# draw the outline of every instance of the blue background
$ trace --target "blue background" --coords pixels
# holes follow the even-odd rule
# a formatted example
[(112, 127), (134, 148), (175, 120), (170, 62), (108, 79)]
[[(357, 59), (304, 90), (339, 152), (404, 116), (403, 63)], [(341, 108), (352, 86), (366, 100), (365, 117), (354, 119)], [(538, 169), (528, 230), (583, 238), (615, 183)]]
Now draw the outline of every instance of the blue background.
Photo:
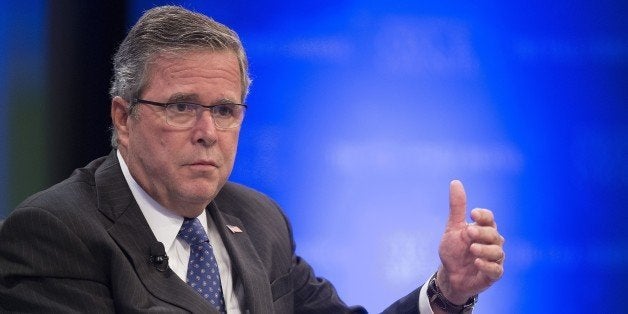
[[(628, 4), (617, 1), (560, 1), (523, 3), (440, 1), (323, 1), (300, 3), (293, 1), (183, 1), (182, 5), (198, 10), (237, 30), (249, 55), (253, 83), (233, 179), (267, 193), (281, 204), (293, 223), (299, 253), (315, 267), (317, 274), (333, 281), (345, 303), (363, 305), (375, 313), (424, 282), (438, 268), (437, 248), (448, 213), (448, 182), (458, 177), (466, 185), (469, 207), (486, 207), (494, 210), (501, 233), (506, 237), (506, 273), (502, 280), (480, 296), (476, 313), (622, 312), (627, 294), (624, 290), (628, 272), (628, 168)], [(42, 64), (46, 54), (16, 54), (13, 28), (22, 24), (20, 40), (43, 46), (45, 3), (0, 4), (0, 89), (1, 107), (0, 158), (0, 202), (9, 205), (11, 176), (8, 143), (18, 135), (7, 127), (15, 118), (7, 109), (17, 105), (10, 96), (16, 88), (46, 89), (30, 80), (17, 85), (16, 72), (10, 65), (20, 59), (26, 64)], [(127, 15), (131, 26), (142, 11), (156, 4), (167, 4), (173, 1), (131, 1)], [(7, 14), (19, 8), (32, 14)], [(45, 68), (32, 68), (34, 75)]]

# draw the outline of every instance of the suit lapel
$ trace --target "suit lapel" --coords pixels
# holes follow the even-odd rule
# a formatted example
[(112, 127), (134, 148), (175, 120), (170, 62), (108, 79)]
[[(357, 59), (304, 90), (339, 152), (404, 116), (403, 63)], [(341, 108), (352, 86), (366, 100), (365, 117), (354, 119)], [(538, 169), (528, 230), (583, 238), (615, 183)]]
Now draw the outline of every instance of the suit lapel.
[[(208, 210), (214, 221), (230, 256), (231, 261), (234, 266), (234, 272), (242, 282), (244, 289), (246, 305), (251, 313), (273, 313), (273, 309), (272, 296), (269, 278), (261, 260), (256, 251), (246, 230), (242, 229), (242, 232), (235, 232), (227, 226), (235, 226), (243, 229), (243, 225), (237, 217), (227, 214), (219, 209), (214, 201), (208, 206)], [(246, 308), (241, 310), (245, 312)]]
[(169, 269), (165, 272), (160, 272), (149, 263), (150, 246), (157, 241), (134, 199), (121, 171), (114, 150), (107, 159), (98, 169), (95, 174), (96, 186), (98, 193), (98, 205), (101, 212), (114, 222), (108, 231), (113, 239), (128, 256), (139, 278), (147, 290), (156, 297), (166, 302), (195, 313), (218, 313), (204, 299)]

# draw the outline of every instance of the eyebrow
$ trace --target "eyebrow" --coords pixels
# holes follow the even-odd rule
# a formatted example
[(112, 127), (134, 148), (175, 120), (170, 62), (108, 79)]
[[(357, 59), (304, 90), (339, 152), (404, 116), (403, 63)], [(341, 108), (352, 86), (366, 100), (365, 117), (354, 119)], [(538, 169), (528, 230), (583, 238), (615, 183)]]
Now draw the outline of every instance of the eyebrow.
[(167, 102), (169, 103), (180, 102), (199, 102), (200, 100), (197, 94), (191, 93), (175, 93), (169, 97)]
[[(193, 103), (200, 104), (200, 98), (197, 94), (193, 93), (175, 93), (169, 97), (167, 102), (169, 103), (184, 102), (189, 102)], [(211, 103), (210, 105), (223, 104), (236, 104), (237, 102), (227, 98), (221, 98)]]

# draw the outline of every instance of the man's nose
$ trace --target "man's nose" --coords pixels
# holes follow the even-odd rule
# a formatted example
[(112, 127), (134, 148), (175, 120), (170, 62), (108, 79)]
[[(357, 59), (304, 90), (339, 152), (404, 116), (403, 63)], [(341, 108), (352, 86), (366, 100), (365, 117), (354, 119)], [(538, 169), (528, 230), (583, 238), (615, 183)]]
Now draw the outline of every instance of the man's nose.
[(196, 123), (194, 127), (194, 142), (204, 145), (209, 146), (216, 142), (217, 129), (213, 118), (209, 110), (202, 110), (198, 115)]

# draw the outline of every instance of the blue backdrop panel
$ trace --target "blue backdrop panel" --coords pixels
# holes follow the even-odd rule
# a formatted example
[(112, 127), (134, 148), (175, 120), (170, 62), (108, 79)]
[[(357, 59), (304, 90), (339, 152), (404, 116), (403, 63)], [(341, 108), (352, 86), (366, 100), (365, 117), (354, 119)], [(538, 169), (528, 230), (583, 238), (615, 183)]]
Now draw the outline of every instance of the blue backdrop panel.
[[(448, 181), (458, 177), (466, 184), (470, 207), (493, 208), (507, 243), (506, 276), (480, 298), (477, 313), (583, 312), (617, 309), (627, 295), (621, 288), (628, 276), (627, 202), (628, 188), (628, 89), (628, 43), (626, 5), (617, 1), (558, 1), (537, 4), (469, 3), (398, 1), (324, 1), (309, 5), (288, 1), (209, 1), (183, 2), (187, 7), (199, 10), (234, 28), (241, 36), (248, 52), (254, 81), (233, 179), (268, 193), (281, 204), (293, 222), (299, 253), (313, 264), (319, 275), (332, 279), (346, 303), (359, 303), (376, 312), (419, 285), (438, 267), (437, 247), (447, 217)], [(129, 17), (130, 24), (156, 1), (135, 1)]]
[(46, 64), (47, 58), (45, 36), (46, 10), (44, 1), (0, 1), (0, 218), (6, 217), (20, 199), (27, 193), (32, 193), (34, 188), (41, 188), (41, 183), (47, 176), (42, 171), (45, 157), (36, 150), (30, 150), (28, 155), (16, 157), (17, 153), (11, 148), (31, 148), (44, 142), (41, 130), (45, 128), (42, 122), (43, 95), (46, 91)]
[[(6, 127), (8, 120), (7, 106), (0, 105), (0, 218), (8, 214), (8, 171), (7, 167), (8, 157), (7, 146), (9, 133)], [(7, 6), (7, 3), (0, 3), (0, 103), (6, 104), (8, 101), (7, 93), (8, 87), (8, 73), (7, 69), (9, 52), (8, 37), (9, 22)]]

